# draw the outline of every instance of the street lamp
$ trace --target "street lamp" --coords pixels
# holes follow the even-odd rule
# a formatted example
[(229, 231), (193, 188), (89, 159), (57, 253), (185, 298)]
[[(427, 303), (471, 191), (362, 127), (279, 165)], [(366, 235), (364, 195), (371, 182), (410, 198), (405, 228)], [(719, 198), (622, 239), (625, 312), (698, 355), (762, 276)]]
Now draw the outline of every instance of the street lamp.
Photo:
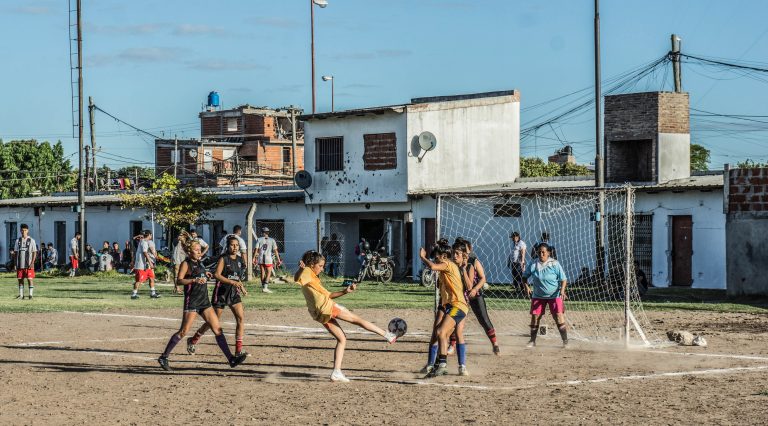
[(326, 81), (331, 81), (332, 92), (331, 95), (331, 112), (334, 112), (334, 76), (330, 75), (332, 76), (322, 76), (322, 80), (328, 82)]
[(320, 8), (324, 8), (328, 6), (328, 0), (310, 0), (311, 18), (311, 58), (312, 100), (312, 113), (314, 114), (316, 111), (316, 96), (315, 61), (314, 36), (314, 6), (316, 5), (320, 7)]

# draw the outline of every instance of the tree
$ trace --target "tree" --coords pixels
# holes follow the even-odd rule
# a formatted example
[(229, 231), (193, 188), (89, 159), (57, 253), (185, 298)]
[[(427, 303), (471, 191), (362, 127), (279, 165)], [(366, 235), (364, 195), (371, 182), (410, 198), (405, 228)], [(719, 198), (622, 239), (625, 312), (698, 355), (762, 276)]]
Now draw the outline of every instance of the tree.
[(710, 151), (701, 145), (693, 143), (690, 146), (690, 167), (691, 171), (706, 171), (709, 169), (710, 155)]
[(521, 157), (520, 162), (520, 167), (521, 177), (540, 177), (563, 176), (580, 176), (593, 174), (586, 166), (572, 164), (562, 164), (546, 162), (540, 158), (536, 157)]
[(12, 198), (27, 197), (37, 193), (47, 195), (57, 191), (69, 191), (75, 189), (77, 180), (69, 161), (64, 158), (63, 146), (60, 141), (52, 146), (49, 142), (40, 143), (35, 140), (21, 140), (4, 143), (0, 139), (0, 198)]
[(134, 208), (145, 208), (149, 217), (153, 212), (155, 221), (161, 225), (168, 231), (182, 229), (193, 224), (206, 221), (210, 210), (217, 207), (221, 204), (218, 198), (214, 195), (200, 192), (195, 187), (180, 187), (180, 181), (166, 173), (153, 182), (152, 187), (145, 192), (120, 195), (124, 206)]
[(746, 159), (746, 160), (742, 162), (738, 162), (736, 165), (736, 168), (768, 168), (768, 163), (766, 163), (756, 162), (750, 159)]

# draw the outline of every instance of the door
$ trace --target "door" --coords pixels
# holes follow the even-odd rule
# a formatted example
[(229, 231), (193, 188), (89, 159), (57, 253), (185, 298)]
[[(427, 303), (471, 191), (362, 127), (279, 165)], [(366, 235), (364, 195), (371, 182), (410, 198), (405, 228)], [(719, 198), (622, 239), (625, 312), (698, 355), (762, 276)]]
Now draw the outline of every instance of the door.
[(675, 286), (691, 286), (692, 282), (692, 257), (693, 253), (692, 246), (692, 216), (687, 215), (683, 216), (672, 216), (672, 250), (671, 254), (672, 262), (672, 280), (671, 284)]
[(381, 247), (387, 248), (387, 243), (386, 236), (387, 238), (385, 219), (359, 219), (359, 238), (364, 238), (370, 245), (373, 250), (377, 249)]
[(14, 248), (15, 243), (18, 237), (18, 233), (17, 222), (6, 222), (6, 240), (7, 246), (5, 252), (5, 260), (6, 262), (11, 260), (11, 256), (10, 253)]
[(423, 218), (424, 237), (423, 235), (424, 248), (429, 252), (430, 248), (435, 244), (436, 240), (436, 219), (432, 218)]
[(69, 257), (69, 250), (67, 237), (66, 230), (66, 221), (54, 221), (54, 244), (56, 249), (58, 253), (58, 260), (59, 264), (67, 263), (66, 261)]
[(130, 239), (142, 233), (143, 229), (143, 221), (130, 221), (129, 238)]

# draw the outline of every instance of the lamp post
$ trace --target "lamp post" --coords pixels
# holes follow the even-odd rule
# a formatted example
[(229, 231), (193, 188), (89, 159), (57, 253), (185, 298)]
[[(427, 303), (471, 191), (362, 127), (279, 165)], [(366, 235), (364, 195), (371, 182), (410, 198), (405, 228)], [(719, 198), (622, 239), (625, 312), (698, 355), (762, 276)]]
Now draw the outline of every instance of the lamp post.
[(310, 12), (311, 22), (311, 73), (312, 101), (312, 113), (314, 114), (316, 111), (316, 94), (315, 61), (314, 36), (314, 6), (316, 5), (321, 8), (325, 8), (328, 4), (327, 0), (310, 0), (310, 6), (311, 14)]
[(331, 81), (331, 112), (334, 112), (334, 76), (330, 75), (332, 76), (322, 76), (322, 80), (328, 82), (326, 81)]

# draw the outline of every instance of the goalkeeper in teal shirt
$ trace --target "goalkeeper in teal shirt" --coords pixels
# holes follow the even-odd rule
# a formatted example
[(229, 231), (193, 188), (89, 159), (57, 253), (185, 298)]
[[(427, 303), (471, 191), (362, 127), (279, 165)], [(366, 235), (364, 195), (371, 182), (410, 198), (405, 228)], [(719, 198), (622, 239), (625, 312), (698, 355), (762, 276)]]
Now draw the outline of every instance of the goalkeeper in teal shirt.
[[(550, 248), (548, 244), (542, 243), (537, 245), (537, 260), (528, 264), (523, 274), (523, 279), (526, 290), (531, 299), (531, 309), (530, 340), (526, 346), (530, 348), (535, 346), (539, 329), (540, 321), (544, 315), (547, 305), (556, 323), (563, 342), (563, 347), (567, 347), (568, 343), (567, 330), (564, 314), (565, 310), (563, 302), (566, 298), (566, 289), (567, 281), (565, 273), (559, 262), (550, 256)], [(532, 290), (530, 283), (534, 286)]]

